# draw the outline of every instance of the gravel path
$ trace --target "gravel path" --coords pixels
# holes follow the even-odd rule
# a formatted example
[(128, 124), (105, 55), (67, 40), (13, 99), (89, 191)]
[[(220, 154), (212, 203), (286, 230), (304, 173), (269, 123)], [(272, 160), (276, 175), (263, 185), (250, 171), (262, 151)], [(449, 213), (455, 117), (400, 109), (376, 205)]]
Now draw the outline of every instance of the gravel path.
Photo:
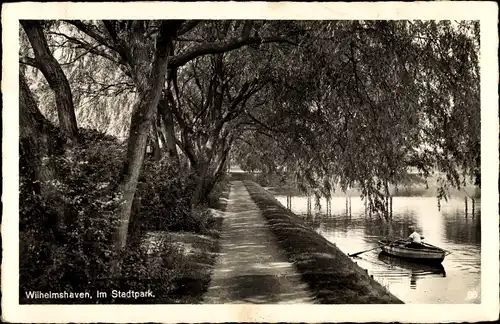
[(300, 276), (292, 264), (286, 260), (286, 256), (280, 249), (273, 234), (269, 230), (266, 222), (257, 206), (251, 198), (247, 190), (241, 181), (234, 181), (231, 185), (229, 201), (224, 217), (224, 221), (221, 236), (221, 254), (218, 259), (212, 275), (212, 279), (207, 292), (204, 297), (204, 303), (312, 303), (313, 299), (307, 285), (301, 281)]

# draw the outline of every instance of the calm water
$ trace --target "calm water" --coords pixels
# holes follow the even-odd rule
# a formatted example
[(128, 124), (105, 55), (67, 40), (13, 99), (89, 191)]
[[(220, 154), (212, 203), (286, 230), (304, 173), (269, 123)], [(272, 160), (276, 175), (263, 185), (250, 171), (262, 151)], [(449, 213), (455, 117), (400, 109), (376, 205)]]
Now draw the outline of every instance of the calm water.
[[(393, 217), (392, 232), (394, 236), (406, 238), (409, 234), (407, 228), (413, 224), (425, 238), (425, 242), (438, 246), (451, 252), (444, 260), (441, 267), (425, 266), (382, 255), (378, 249), (360, 255), (352, 259), (395, 295), (406, 303), (480, 303), (481, 238), (480, 233), (480, 200), (476, 200), (474, 214), (472, 214), (471, 200), (469, 200), (467, 215), (465, 211), (465, 203), (463, 199), (451, 199), (447, 202), (442, 201), (439, 211), (436, 198), (422, 197), (394, 197), (393, 202)], [(307, 215), (307, 197), (292, 197), (292, 211), (306, 220), (317, 232), (336, 245), (347, 254), (369, 249), (378, 246), (377, 241), (387, 237), (390, 228), (375, 216), (366, 215), (364, 204), (359, 197), (352, 197), (350, 211), (346, 206), (346, 197), (332, 197), (331, 215), (326, 215), (326, 202), (322, 200), (322, 210), (315, 210), (313, 201), (311, 215)], [(287, 196), (275, 196), (286, 207)]]

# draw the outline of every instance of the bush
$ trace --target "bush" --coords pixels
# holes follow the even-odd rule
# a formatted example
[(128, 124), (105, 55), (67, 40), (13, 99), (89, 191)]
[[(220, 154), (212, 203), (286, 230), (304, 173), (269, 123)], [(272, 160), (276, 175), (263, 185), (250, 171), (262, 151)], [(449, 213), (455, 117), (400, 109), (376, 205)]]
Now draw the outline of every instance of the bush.
[[(166, 158), (158, 162), (150, 161), (146, 161), (140, 187), (137, 193), (141, 198), (141, 209), (140, 213), (141, 225), (141, 231), (152, 231), (156, 230), (167, 231), (187, 231), (202, 234), (206, 233), (213, 225), (215, 220), (212, 214), (208, 211), (206, 205), (200, 205), (193, 208), (193, 198), (196, 188), (198, 177), (185, 164), (178, 168)], [(227, 181), (225, 178), (218, 182), (207, 198), (209, 207), (216, 207), (220, 196), (225, 187)]]
[[(170, 302), (169, 295), (174, 288), (175, 281), (182, 277), (185, 271), (186, 264), (184, 254), (182, 248), (176, 246), (169, 240), (162, 239), (155, 245), (155, 249), (148, 250), (144, 245), (127, 251), (124, 260), (122, 268), (122, 279), (118, 282), (113, 282), (112, 286), (123, 291), (133, 290), (136, 291), (144, 291), (151, 290), (155, 296), (154, 298), (149, 298), (138, 300), (142, 303), (161, 302), (166, 303)], [(112, 303), (131, 303), (130, 299), (118, 299), (112, 300)], [(109, 290), (109, 283), (103, 282), (108, 285), (107, 289)]]
[[(33, 179), (33, 162), (21, 149), (20, 171), (20, 302), (51, 303), (65, 301), (29, 299), (25, 295), (26, 291), (59, 292), (65, 291), (126, 290), (140, 290), (155, 289), (155, 303), (162, 299), (168, 303), (168, 295), (185, 272), (187, 262), (183, 253), (172, 242), (162, 241), (160, 248), (153, 253), (146, 252), (140, 244), (143, 238), (137, 234), (137, 240), (128, 239), (131, 243), (123, 257), (121, 279), (111, 279), (110, 268), (111, 262), (117, 259), (113, 248), (114, 234), (118, 224), (117, 212), (121, 198), (116, 192), (127, 147), (116, 139), (91, 130), (81, 130), (81, 143), (68, 152), (56, 152), (51, 158), (57, 171), (53, 184), (55, 191), (49, 198), (41, 196)], [(140, 206), (138, 217), (132, 216), (132, 222), (139, 223), (139, 228), (131, 227), (130, 231), (140, 233), (149, 230), (189, 231), (202, 234), (208, 233), (214, 225), (214, 216), (203, 206), (192, 209), (192, 201), (197, 179), (184, 164), (180, 169), (175, 167), (166, 159), (159, 162), (146, 161), (136, 195)], [(94, 300), (67, 300), (68, 303), (111, 302), (131, 302), (126, 300)], [(62, 214), (67, 221), (61, 225), (60, 221)], [(217, 186), (214, 195), (221, 189)], [(140, 303), (154, 300), (144, 299)]]
[(191, 225), (192, 211), (191, 203), (195, 188), (195, 182), (192, 174), (185, 166), (180, 170), (176, 167), (167, 159), (164, 159), (159, 162), (146, 161), (140, 187), (137, 193), (141, 199), (141, 224), (142, 230), (170, 230), (174, 231), (189, 230)]
[[(51, 157), (58, 173), (53, 183), (57, 193), (48, 201), (33, 190), (35, 186), (28, 168), (20, 168), (20, 290), (21, 301), (25, 296), (23, 291), (85, 291), (89, 283), (99, 277), (107, 275), (109, 263), (114, 257), (112, 250), (112, 235), (117, 224), (116, 213), (117, 204), (120, 199), (116, 194), (116, 186), (125, 151), (125, 146), (113, 138), (88, 130), (81, 130), (82, 143), (63, 155), (55, 155)], [(21, 152), (21, 165), (29, 165), (30, 161)], [(63, 214), (67, 221), (62, 229), (58, 220)]]
[(224, 194), (224, 193), (227, 189), (228, 184), (229, 182), (229, 178), (227, 174), (224, 174), (215, 185), (213, 189), (210, 193), (207, 198), (207, 201), (208, 207), (213, 208), (220, 209), (221, 207), (220, 202), (221, 204), (220, 199)]

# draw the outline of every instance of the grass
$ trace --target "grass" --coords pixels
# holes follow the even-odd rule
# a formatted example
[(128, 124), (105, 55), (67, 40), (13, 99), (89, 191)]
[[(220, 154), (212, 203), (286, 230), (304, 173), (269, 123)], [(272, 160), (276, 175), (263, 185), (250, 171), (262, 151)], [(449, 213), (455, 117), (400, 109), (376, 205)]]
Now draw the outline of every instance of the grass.
[(218, 238), (210, 236), (200, 235), (184, 232), (186, 233), (169, 233), (172, 244), (179, 246), (183, 252), (183, 256), (182, 261), (174, 267), (175, 275), (175, 280), (173, 280), (171, 290), (166, 297), (165, 301), (169, 303), (195, 304), (201, 302), (203, 295), (207, 290), (211, 275), (211, 271), (215, 262), (217, 254), (219, 250)]
[(229, 193), (229, 189), (228, 186), (221, 192), (215, 209), (208, 209), (214, 216), (214, 221), (207, 235), (203, 235), (186, 232), (170, 233), (168, 234), (171, 244), (179, 247), (183, 252), (183, 256), (180, 261), (174, 265), (173, 270), (176, 278), (172, 283), (172, 289), (168, 294), (164, 301), (167, 303), (192, 304), (202, 303), (203, 294), (207, 291), (210, 281), (213, 268), (220, 249), (219, 241), (223, 218), (217, 214), (226, 210)]
[(367, 272), (358, 266), (335, 246), (318, 234), (303, 221), (276, 201), (272, 195), (254, 182), (247, 180), (244, 182), (252, 198), (262, 212), (269, 225), (271, 230), (277, 238), (281, 248), (286, 252), (288, 258), (296, 267), (300, 273), (303, 281), (307, 283), (315, 295), (317, 302), (328, 304), (379, 304), (404, 303), (389, 292), (380, 284), (370, 277)]

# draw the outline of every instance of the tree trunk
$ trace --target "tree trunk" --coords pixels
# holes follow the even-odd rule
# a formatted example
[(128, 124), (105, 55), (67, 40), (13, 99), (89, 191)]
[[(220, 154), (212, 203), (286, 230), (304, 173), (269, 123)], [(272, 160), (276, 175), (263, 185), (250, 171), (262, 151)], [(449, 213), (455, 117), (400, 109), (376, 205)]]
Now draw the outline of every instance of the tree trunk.
[(66, 225), (65, 216), (65, 206), (53, 181), (57, 178), (56, 168), (51, 157), (53, 151), (52, 147), (55, 143), (54, 139), (51, 134), (54, 128), (50, 123), (40, 112), (30, 90), (23, 74), (19, 72), (19, 112), (20, 134), (20, 142), (25, 162), (30, 165), (32, 180), (36, 185), (36, 191), (43, 197), (45, 201), (49, 202), (57, 213), (58, 217), (56, 221), (57, 229), (61, 234), (63, 232)]
[(160, 161), (162, 156), (162, 151), (160, 147), (160, 143), (159, 134), (156, 121), (155, 123), (154, 121), (152, 124), (152, 131), (153, 149), (153, 157), (156, 162)]
[(209, 174), (208, 170), (209, 166), (207, 162), (201, 157), (196, 166), (196, 171), (198, 178), (196, 187), (192, 199), (191, 205), (194, 207), (200, 204), (204, 201), (204, 196), (205, 188), (210, 180), (208, 174)]
[[(127, 158), (125, 162), (120, 185), (120, 190), (122, 194), (122, 203), (119, 216), (120, 220), (120, 224), (117, 232), (116, 243), (116, 247), (119, 257), (126, 246), (133, 199), (136, 191), (139, 177), (142, 168), (149, 131), (152, 118), (159, 101), (162, 89), (164, 85), (168, 62), (168, 50), (172, 43), (172, 39), (181, 23), (178, 21), (163, 21), (161, 26), (156, 45), (156, 54), (155, 59), (152, 65), (151, 73), (143, 72), (145, 74), (134, 77), (138, 82), (138, 91), (139, 95), (136, 101), (131, 120), (127, 152)], [(114, 275), (117, 275), (120, 268), (120, 264), (114, 264), (112, 270)]]
[(200, 157), (199, 161), (196, 166), (197, 173), (199, 177), (199, 181), (194, 195), (192, 205), (195, 206), (206, 201), (206, 199), (213, 189), (224, 173), (224, 171), (228, 156), (229, 156), (230, 146), (227, 142), (223, 142), (226, 143), (221, 147), (222, 152), (218, 156), (207, 161), (204, 156)]
[(228, 154), (228, 150), (226, 150), (222, 155), (219, 162), (218, 163), (214, 173), (212, 177), (211, 176), (211, 181), (205, 188), (205, 196), (208, 196), (212, 191), (217, 183), (221, 178), (224, 173), (225, 165), (227, 160)]
[(173, 116), (171, 109), (169, 106), (166, 98), (163, 98), (161, 101), (159, 106), (166, 132), (166, 143), (167, 153), (169, 157), (175, 163), (179, 164), (179, 159), (176, 144), (175, 132)]
[(160, 141), (164, 150), (165, 150), (167, 143), (166, 129), (162, 121), (161, 122), (161, 116), (159, 116), (160, 118), (158, 118), (157, 123), (157, 127)]
[(390, 214), (390, 218), (392, 219), (393, 213), (393, 197), (391, 194), (390, 199), (390, 212), (389, 210)]
[(390, 204), (389, 206), (390, 199), (390, 195), (388, 182), (385, 182), (384, 185), (384, 207), (383, 205), (384, 211), (384, 216), (388, 222), (390, 219)]
[(34, 52), (36, 64), (43, 74), (54, 93), (58, 115), (59, 125), (66, 138), (66, 146), (70, 147), (78, 142), (78, 131), (76, 118), (74, 108), (72, 94), (68, 81), (60, 65), (51, 53), (41, 26), (38, 21), (30, 20), (21, 20), (21, 24), (26, 33)]
[[(142, 233), (142, 228), (140, 218), (140, 214), (142, 203), (140, 195), (135, 195), (132, 205), (131, 212), (129, 232), (129, 238), (127, 245), (130, 249), (137, 249), (140, 245), (143, 232)], [(144, 190), (146, 184), (141, 181), (138, 185), (138, 191)]]

